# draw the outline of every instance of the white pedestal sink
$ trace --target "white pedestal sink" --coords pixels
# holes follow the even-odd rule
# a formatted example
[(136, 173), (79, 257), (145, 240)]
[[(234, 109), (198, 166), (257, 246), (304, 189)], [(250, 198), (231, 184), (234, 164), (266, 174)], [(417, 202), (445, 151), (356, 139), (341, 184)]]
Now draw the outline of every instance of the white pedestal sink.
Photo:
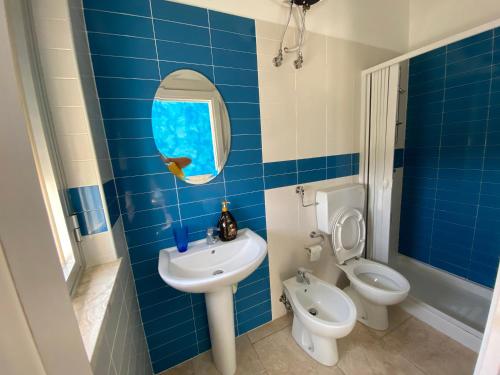
[(204, 239), (191, 243), (186, 253), (179, 253), (175, 247), (169, 248), (161, 251), (159, 257), (159, 273), (163, 280), (172, 287), (185, 292), (198, 293), (205, 293), (205, 295), (213, 358), (217, 369), (224, 375), (233, 375), (236, 370), (236, 360), (234, 326), (232, 285), (249, 276), (263, 261), (267, 252), (267, 245), (264, 239), (249, 229), (244, 229), (239, 231), (237, 238), (229, 242), (218, 242), (209, 246)]

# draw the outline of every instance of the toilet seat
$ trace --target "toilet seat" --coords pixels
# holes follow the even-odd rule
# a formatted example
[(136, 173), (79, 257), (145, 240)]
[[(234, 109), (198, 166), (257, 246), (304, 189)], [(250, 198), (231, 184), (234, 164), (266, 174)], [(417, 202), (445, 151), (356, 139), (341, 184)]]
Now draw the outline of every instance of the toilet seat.
[(388, 305), (398, 303), (405, 298), (409, 291), (410, 287), (409, 283), (405, 277), (390, 267), (364, 258), (353, 259), (344, 265), (338, 265), (345, 273), (354, 288), (358, 290), (364, 297), (374, 303)]
[(334, 253), (339, 263), (342, 264), (347, 260), (361, 256), (364, 250), (365, 244), (366, 227), (364, 217), (364, 215), (357, 209), (349, 207), (344, 207), (337, 212), (330, 224), (332, 240), (332, 245)]

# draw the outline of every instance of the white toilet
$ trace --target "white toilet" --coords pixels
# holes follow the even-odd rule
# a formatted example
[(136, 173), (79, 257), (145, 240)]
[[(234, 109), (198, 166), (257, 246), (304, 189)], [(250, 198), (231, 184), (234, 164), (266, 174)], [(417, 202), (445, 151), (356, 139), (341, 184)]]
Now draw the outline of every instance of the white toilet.
[(386, 330), (388, 326), (388, 317), (387, 306), (400, 303), (406, 298), (410, 289), (409, 283), (404, 276), (386, 265), (369, 260), (362, 257), (365, 248), (366, 228), (364, 216), (366, 194), (363, 185), (357, 184), (351, 184), (318, 191), (316, 195), (316, 209), (318, 229), (327, 234), (331, 235), (331, 243), (338, 267), (344, 271), (350, 282), (350, 286), (344, 289), (345, 293), (350, 296), (356, 307), (358, 320), (371, 328), (378, 330)]
[(292, 335), (299, 346), (314, 359), (326, 366), (334, 366), (338, 360), (337, 339), (347, 336), (353, 330), (356, 320), (356, 307), (348, 296), (340, 289), (315, 277), (311, 273), (306, 273), (305, 278), (293, 277), (283, 282), (285, 295), (294, 313)]

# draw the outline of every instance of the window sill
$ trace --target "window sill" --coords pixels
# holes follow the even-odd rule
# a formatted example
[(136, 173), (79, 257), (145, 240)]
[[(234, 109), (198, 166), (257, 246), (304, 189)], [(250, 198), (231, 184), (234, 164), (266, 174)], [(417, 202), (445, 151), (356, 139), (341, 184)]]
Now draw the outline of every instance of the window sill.
[(121, 263), (121, 259), (118, 260), (104, 264), (87, 268), (83, 273), (72, 298), (73, 307), (76, 315), (87, 356), (91, 361), (111, 298), (112, 292), (118, 276)]

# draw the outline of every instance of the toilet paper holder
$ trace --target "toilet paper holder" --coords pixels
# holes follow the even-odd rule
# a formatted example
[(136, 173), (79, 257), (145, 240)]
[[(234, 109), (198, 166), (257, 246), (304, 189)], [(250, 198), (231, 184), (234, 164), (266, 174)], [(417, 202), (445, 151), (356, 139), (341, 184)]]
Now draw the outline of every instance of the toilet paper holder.
[(308, 255), (310, 261), (313, 262), (317, 261), (320, 259), (320, 255), (323, 249), (324, 245), (324, 241), (325, 239), (323, 234), (314, 231), (309, 234), (310, 239), (311, 238), (319, 238), (322, 240), (318, 243), (313, 245), (306, 246), (305, 249)]
[(324, 234), (315, 231), (311, 231), (313, 232), (310, 232), (309, 237), (314, 239), (315, 238), (321, 238), (320, 245), (323, 245), (325, 241), (325, 237)]

